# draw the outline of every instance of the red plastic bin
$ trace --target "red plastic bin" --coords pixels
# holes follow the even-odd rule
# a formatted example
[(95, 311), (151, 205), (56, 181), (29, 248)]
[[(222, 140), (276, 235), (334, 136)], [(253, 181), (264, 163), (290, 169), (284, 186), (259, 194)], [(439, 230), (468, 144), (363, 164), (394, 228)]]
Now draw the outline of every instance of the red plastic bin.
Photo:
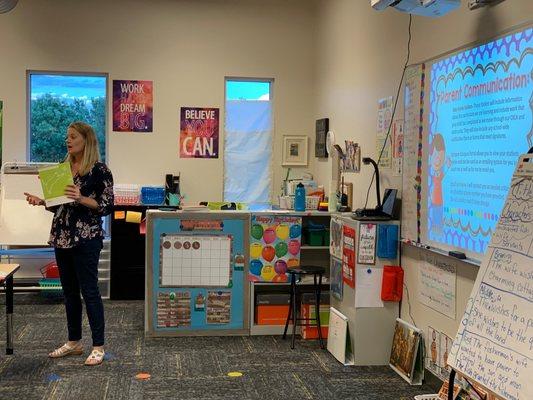
[(44, 278), (51, 279), (55, 279), (59, 278), (59, 272), (58, 267), (55, 261), (53, 261), (40, 268), (41, 274), (42, 274)]

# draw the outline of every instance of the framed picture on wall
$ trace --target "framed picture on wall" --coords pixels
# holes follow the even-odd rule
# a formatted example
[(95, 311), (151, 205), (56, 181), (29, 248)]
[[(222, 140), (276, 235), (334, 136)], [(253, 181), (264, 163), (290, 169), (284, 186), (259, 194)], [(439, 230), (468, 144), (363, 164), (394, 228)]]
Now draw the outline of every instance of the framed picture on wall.
[(282, 166), (307, 166), (308, 162), (308, 136), (283, 136), (283, 151)]

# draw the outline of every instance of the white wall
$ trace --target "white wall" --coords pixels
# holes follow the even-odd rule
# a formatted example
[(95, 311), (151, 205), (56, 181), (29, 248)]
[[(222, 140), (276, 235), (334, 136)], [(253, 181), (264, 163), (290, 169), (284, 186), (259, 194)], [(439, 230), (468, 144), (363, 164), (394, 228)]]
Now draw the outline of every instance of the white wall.
[[(331, 1), (325, 0), (320, 3), (320, 22), (316, 57), (317, 69), (317, 118), (326, 117), (330, 118), (330, 129), (336, 134), (336, 142), (344, 148), (344, 140), (352, 140), (360, 144), (363, 156), (369, 156), (377, 160), (375, 146), (377, 118), (377, 102), (379, 98), (395, 95), (405, 60), (408, 22), (408, 15), (397, 13), (391, 10), (380, 13), (373, 10), (367, 1), (337, 0)], [(361, 207), (365, 201), (366, 193), (373, 171), (371, 166), (362, 165), (361, 174), (345, 174), (346, 181), (354, 183), (354, 207)], [(331, 159), (318, 162), (317, 173), (320, 181), (327, 182), (331, 174)], [(382, 187), (398, 187), (401, 181), (397, 178), (389, 178), (385, 170), (381, 181)], [(369, 196), (369, 205), (374, 207), (376, 196), (373, 187)]]
[[(407, 36), (408, 15), (389, 10), (382, 12), (372, 11), (367, 1), (341, 0), (322, 0), (319, 7), (320, 21), (317, 40), (318, 46), (316, 58), (317, 67), (316, 118), (329, 117), (331, 129), (336, 133), (338, 143), (344, 145), (344, 140), (349, 139), (361, 143), (363, 156), (375, 156), (375, 138), (377, 118), (377, 100), (395, 93), (405, 59)], [(494, 7), (470, 11), (465, 0), (460, 9), (438, 19), (413, 16), (411, 55), (411, 63), (416, 63), (475, 41), (486, 39), (533, 17), (533, 0), (508, 0)], [(418, 251), (404, 246), (402, 258), (406, 281), (411, 297), (412, 314), (418, 326), (424, 329), (429, 325), (453, 337), (456, 331), (474, 282), (478, 268), (458, 262), (457, 283), (457, 318), (452, 320), (419, 303), (417, 297)], [(372, 169), (368, 166), (362, 166), (362, 173), (346, 175), (348, 180), (354, 182), (354, 207), (361, 207), (364, 203)], [(317, 166), (317, 174), (322, 182), (327, 182), (331, 174), (331, 161), (320, 161)], [(401, 183), (398, 178), (388, 177), (390, 171), (384, 170), (384, 187), (398, 187)], [(402, 318), (409, 320), (407, 301), (403, 301)], [(375, 187), (370, 192), (371, 205), (375, 204)], [(396, 117), (402, 118), (403, 109), (399, 106)]]
[(277, 195), (284, 175), (280, 158), (283, 134), (310, 135), (314, 132), (314, 115), (313, 110), (314, 88), (313, 69), (315, 13), (313, 0), (149, 0), (106, 0), (84, 1), (58, 0), (21, 1), (13, 11), (0, 15), (0, 99), (4, 101), (3, 161), (26, 160), (26, 70), (43, 70), (105, 72), (113, 79), (154, 80), (154, 133), (148, 134), (112, 133), (111, 114), (108, 119), (108, 159), (117, 183), (164, 184), (164, 174), (181, 172), (184, 192), (188, 195), (187, 201), (222, 200), (223, 184), (223, 152), (219, 159), (206, 160), (178, 158), (179, 122), (179, 106), (221, 107), (221, 129), (220, 146), (223, 151), (224, 80), (225, 76), (274, 78), (274, 108), (275, 124), (273, 193)]

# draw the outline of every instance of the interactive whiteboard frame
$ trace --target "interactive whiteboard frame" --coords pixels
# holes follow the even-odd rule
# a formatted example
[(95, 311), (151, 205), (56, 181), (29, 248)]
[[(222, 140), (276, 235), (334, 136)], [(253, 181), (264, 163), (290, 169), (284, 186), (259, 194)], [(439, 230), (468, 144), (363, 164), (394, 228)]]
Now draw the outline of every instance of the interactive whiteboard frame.
[[(441, 54), (424, 61), (420, 64), (425, 64), (424, 95), (423, 109), (424, 109), (422, 125), (423, 132), (422, 145), (422, 172), (420, 178), (421, 189), (420, 214), (420, 241), (424, 248), (435, 251), (442, 254), (448, 254), (448, 250), (456, 250), (464, 252), (469, 262), (477, 265), (481, 264), (484, 253), (479, 253), (450, 245), (433, 241), (429, 241), (427, 232), (428, 226), (428, 167), (429, 133), (429, 110), (430, 108), (429, 97), (431, 74), (431, 66), (438, 60), (444, 59), (460, 53), (464, 51), (499, 39), (506, 36), (526, 29), (533, 28), (533, 19), (526, 22), (512, 27), (488, 38), (472, 42), (460, 47)], [(416, 238), (403, 238), (413, 240)]]

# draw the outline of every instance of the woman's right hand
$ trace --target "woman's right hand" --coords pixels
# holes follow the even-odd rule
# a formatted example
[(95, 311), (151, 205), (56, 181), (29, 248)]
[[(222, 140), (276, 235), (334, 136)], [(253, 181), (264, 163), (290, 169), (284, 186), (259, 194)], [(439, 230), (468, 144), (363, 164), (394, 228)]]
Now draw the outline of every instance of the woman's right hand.
[(45, 205), (45, 201), (42, 199), (34, 195), (24, 192), (24, 194), (26, 197), (26, 201), (31, 205), (36, 206), (40, 206)]

